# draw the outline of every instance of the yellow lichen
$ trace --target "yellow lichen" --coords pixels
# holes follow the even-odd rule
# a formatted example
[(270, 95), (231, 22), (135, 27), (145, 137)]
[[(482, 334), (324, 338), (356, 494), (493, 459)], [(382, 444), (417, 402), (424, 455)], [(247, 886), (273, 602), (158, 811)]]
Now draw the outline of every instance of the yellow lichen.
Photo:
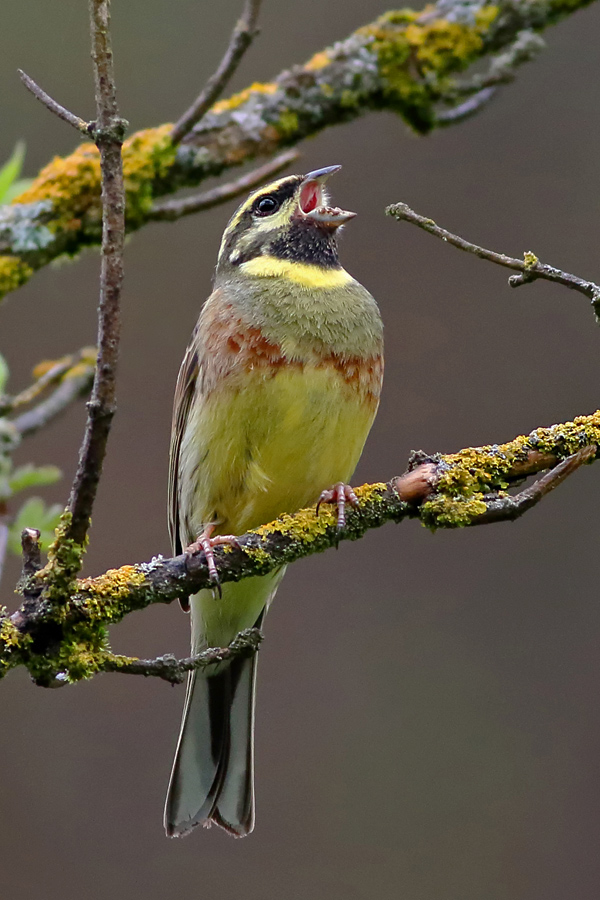
[(247, 88), (233, 95), (229, 98), (219, 101), (210, 109), (214, 113), (223, 113), (231, 111), (246, 103), (250, 98), (252, 94), (273, 94), (277, 92), (279, 86), (275, 83), (263, 83), (255, 82)]
[[(100, 201), (101, 172), (99, 151), (93, 143), (84, 143), (67, 157), (57, 157), (43, 169), (28, 189), (14, 199), (13, 203), (21, 204), (48, 201), (52, 202), (53, 214), (48, 226), (53, 231), (76, 231), (81, 228), (83, 217), (99, 226), (101, 216)], [(159, 127), (140, 131), (123, 143), (123, 170), (127, 203), (127, 214), (134, 222), (151, 202), (151, 184), (153, 179), (165, 175), (173, 162), (176, 150), (171, 144), (169, 137), (172, 125), (166, 124)]]
[(538, 264), (539, 260), (537, 256), (531, 251), (526, 251), (524, 254), (524, 263), (526, 268), (529, 269), (534, 267)]
[(304, 66), (305, 70), (312, 71), (326, 67), (331, 61), (330, 57), (327, 51), (320, 51), (313, 55)]
[(138, 567), (131, 565), (126, 565), (116, 569), (109, 570), (102, 575), (92, 578), (79, 579), (77, 583), (77, 590), (83, 592), (92, 598), (102, 600), (118, 600), (130, 596), (132, 588), (140, 587), (145, 584), (146, 576)]
[(56, 157), (42, 169), (31, 185), (13, 200), (14, 204), (36, 203), (42, 201), (52, 201), (53, 215), (48, 227), (55, 232), (58, 228), (77, 230), (81, 224), (80, 218), (91, 205), (99, 202), (100, 170), (100, 157), (97, 149), (93, 143), (83, 143), (68, 157)]
[(600, 445), (600, 410), (589, 416), (580, 416), (572, 421), (547, 428), (538, 428), (529, 435), (522, 435), (504, 444), (462, 449), (457, 453), (442, 456), (438, 466), (439, 475), (435, 495), (422, 505), (421, 520), (430, 527), (458, 527), (470, 524), (473, 519), (485, 512), (484, 494), (493, 491), (501, 491), (509, 486), (510, 476), (514, 477), (515, 467), (527, 463), (532, 452), (560, 459), (572, 455), (582, 448), (594, 444)]
[(434, 71), (439, 77), (461, 64), (466, 64), (474, 59), (482, 47), (482, 39), (479, 29), (461, 23), (449, 22), (444, 19), (436, 19), (425, 24), (414, 22), (407, 26), (405, 33), (407, 41), (415, 53), (416, 58), (425, 70)]
[[(463, 69), (477, 58), (483, 46), (483, 37), (498, 14), (498, 6), (487, 5), (478, 11), (473, 25), (448, 21), (442, 17), (432, 18), (435, 7), (428, 6), (420, 13), (406, 10), (385, 14), (374, 23), (359, 30), (357, 34), (368, 37), (378, 60), (379, 71), (383, 81), (383, 95), (387, 104), (395, 105), (408, 122), (418, 131), (425, 132), (432, 127), (434, 119), (432, 106), (449, 73)], [(423, 81), (422, 75), (435, 75), (435, 87)]]
[(33, 378), (37, 380), (39, 379), (57, 366), (67, 364), (72, 357), (69, 354), (58, 359), (52, 360), (43, 360), (37, 363), (32, 371)]
[(297, 133), (299, 125), (299, 120), (298, 115), (294, 112), (286, 109), (280, 116), (277, 123), (277, 127), (282, 137), (289, 137)]
[(5, 295), (15, 290), (19, 287), (26, 283), (33, 274), (33, 268), (17, 257), (9, 256), (0, 256), (0, 299)]

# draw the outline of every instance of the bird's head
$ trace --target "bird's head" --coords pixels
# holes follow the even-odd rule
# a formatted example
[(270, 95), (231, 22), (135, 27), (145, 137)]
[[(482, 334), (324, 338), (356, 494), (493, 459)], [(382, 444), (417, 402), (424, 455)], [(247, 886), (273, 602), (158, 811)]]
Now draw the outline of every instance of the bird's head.
[(324, 186), (328, 178), (342, 167), (331, 166), (305, 174), (286, 176), (252, 193), (232, 217), (224, 233), (218, 258), (217, 273), (224, 274), (247, 270), (258, 272), (260, 261), (279, 260), (331, 268), (339, 268), (336, 240), (336, 234), (340, 226), (354, 217), (355, 213), (329, 206)]

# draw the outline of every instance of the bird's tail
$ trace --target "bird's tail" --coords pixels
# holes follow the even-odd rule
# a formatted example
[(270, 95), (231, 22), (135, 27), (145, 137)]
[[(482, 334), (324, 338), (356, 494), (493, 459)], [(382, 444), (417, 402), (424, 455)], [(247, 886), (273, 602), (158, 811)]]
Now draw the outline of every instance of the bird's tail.
[(164, 824), (168, 836), (182, 836), (199, 824), (207, 826), (214, 822), (236, 836), (244, 836), (252, 831), (254, 824), (253, 735), (257, 654), (249, 658), (237, 658), (209, 676), (200, 671), (190, 672), (182, 725), (166, 802)]

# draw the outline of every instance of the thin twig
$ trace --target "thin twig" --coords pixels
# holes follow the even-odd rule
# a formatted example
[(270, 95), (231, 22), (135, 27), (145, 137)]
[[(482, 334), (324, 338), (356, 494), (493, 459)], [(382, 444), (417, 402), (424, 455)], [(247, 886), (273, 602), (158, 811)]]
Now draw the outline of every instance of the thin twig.
[(140, 659), (110, 654), (101, 662), (100, 671), (111, 672), (158, 677), (172, 684), (182, 683), (190, 671), (206, 668), (237, 657), (248, 656), (256, 653), (264, 637), (258, 628), (251, 628), (239, 633), (226, 648), (209, 648), (191, 657), (179, 659), (169, 654), (153, 659)]
[(88, 123), (62, 106), (49, 95), (29, 76), (23, 70), (17, 69), (18, 73), (21, 80), (26, 87), (33, 95), (39, 101), (49, 110), (61, 119), (72, 126), (81, 133), (89, 137), (90, 133)]
[(244, 54), (252, 42), (257, 33), (256, 24), (262, 0), (247, 0), (241, 17), (234, 27), (228, 47), (215, 73), (211, 76), (200, 94), (191, 106), (181, 117), (172, 129), (171, 136), (173, 144), (178, 144), (197, 124), (223, 91), (236, 70)]
[(6, 415), (21, 407), (29, 404), (43, 393), (47, 388), (56, 383), (60, 383), (70, 370), (75, 369), (77, 374), (85, 371), (93, 374), (96, 355), (96, 348), (84, 348), (74, 354), (68, 355), (52, 363), (44, 364), (49, 366), (32, 385), (14, 396), (1, 396), (0, 401), (0, 416)]
[(232, 181), (200, 194), (179, 200), (168, 201), (161, 204), (155, 204), (149, 212), (149, 218), (158, 221), (164, 220), (172, 221), (191, 214), (214, 207), (236, 197), (262, 183), (268, 178), (276, 174), (298, 159), (299, 153), (293, 149), (281, 154), (271, 161)]
[(50, 396), (32, 409), (23, 413), (11, 422), (22, 436), (28, 436), (34, 434), (67, 409), (70, 404), (80, 397), (88, 395), (93, 383), (94, 371), (91, 365), (88, 370), (84, 369), (79, 373), (67, 376)]
[(404, 203), (395, 203), (386, 208), (386, 213), (400, 221), (406, 221), (411, 223), (457, 248), (499, 265), (516, 271), (521, 274), (509, 277), (509, 284), (514, 287), (540, 279), (551, 281), (580, 292), (590, 299), (597, 315), (600, 315), (600, 286), (590, 281), (585, 280), (549, 265), (540, 263), (534, 253), (526, 252), (522, 261), (478, 246), (440, 227), (431, 219), (420, 215)]
[(438, 111), (436, 114), (436, 124), (440, 126), (447, 126), (452, 125), (476, 115), (495, 96), (497, 91), (496, 87), (490, 86), (479, 91), (460, 104), (450, 109)]
[(89, 0), (96, 97), (97, 118), (91, 129), (100, 154), (102, 179), (102, 255), (98, 320), (98, 355), (91, 399), (88, 405), (88, 417), (77, 469), (67, 507), (72, 516), (64, 537), (81, 545), (85, 541), (104, 459), (109, 432), (115, 411), (116, 389), (116, 371), (120, 334), (120, 296), (123, 277), (123, 252), (125, 228), (124, 209), (125, 205), (121, 151), (126, 123), (119, 116), (116, 95), (110, 34), (109, 0)]

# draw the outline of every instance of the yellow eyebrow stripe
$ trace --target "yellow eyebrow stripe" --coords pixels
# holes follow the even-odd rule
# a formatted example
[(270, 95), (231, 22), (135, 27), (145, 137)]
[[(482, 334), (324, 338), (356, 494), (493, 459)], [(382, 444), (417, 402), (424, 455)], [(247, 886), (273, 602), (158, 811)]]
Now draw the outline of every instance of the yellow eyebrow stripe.
[(353, 280), (347, 271), (342, 268), (326, 268), (318, 265), (291, 261), (269, 256), (258, 256), (242, 264), (239, 269), (246, 274), (261, 277), (283, 277), (307, 287), (316, 288), (335, 288), (347, 284)]

